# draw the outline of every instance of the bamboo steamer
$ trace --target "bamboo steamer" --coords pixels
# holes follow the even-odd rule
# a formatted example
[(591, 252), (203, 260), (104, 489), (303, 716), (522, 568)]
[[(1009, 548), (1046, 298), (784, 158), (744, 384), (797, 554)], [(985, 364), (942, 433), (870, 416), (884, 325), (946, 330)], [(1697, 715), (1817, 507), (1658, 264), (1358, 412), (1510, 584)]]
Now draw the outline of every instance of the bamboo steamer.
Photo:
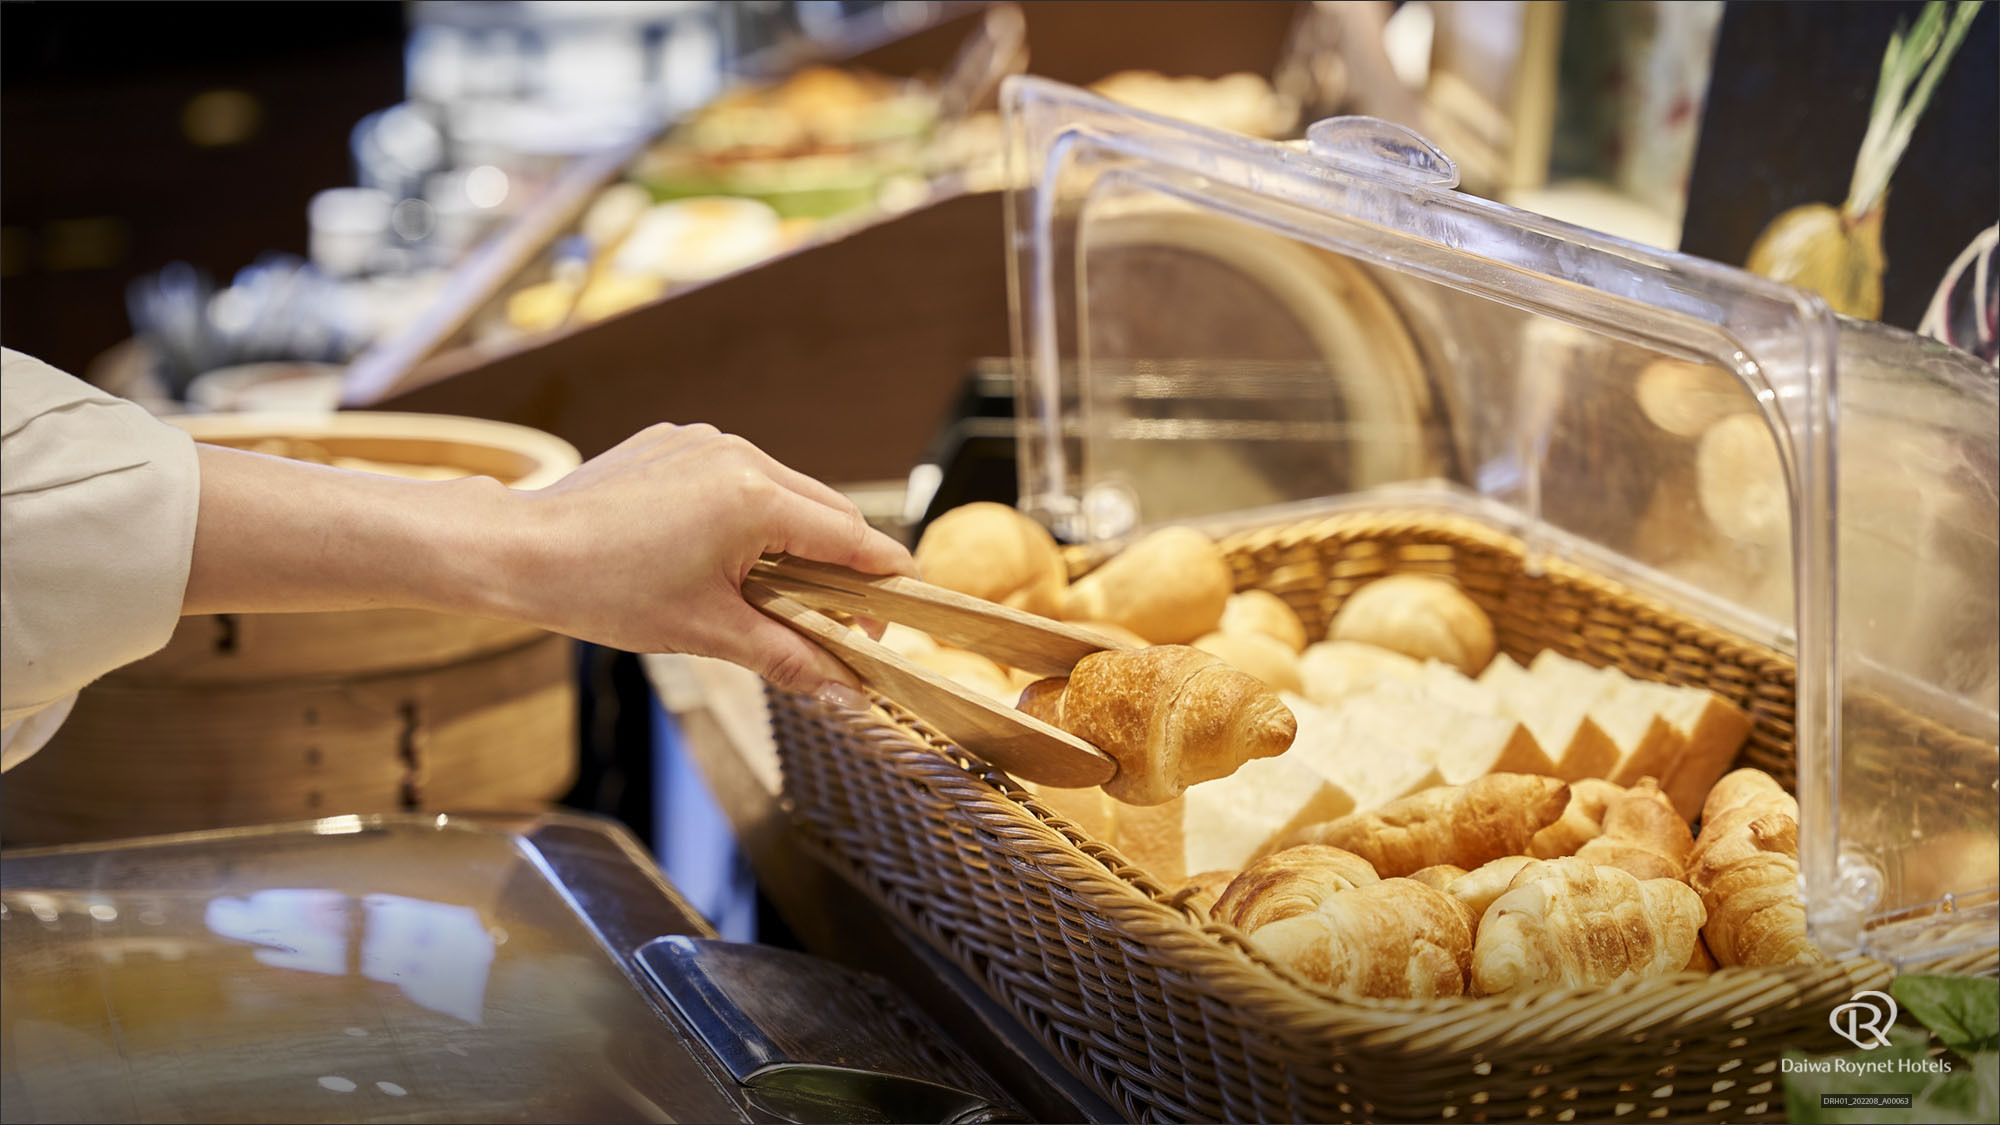
[[(9, 773), (0, 792), (0, 833), (8, 844), (58, 843), (356, 813), (529, 807), (551, 801), (567, 790), (575, 770), (574, 674), (569, 639), (531, 627), (415, 610), (185, 616), (163, 649), (90, 685), (50, 744)], [(356, 412), (314, 416), (202, 415), (170, 419), (206, 442), (409, 476), (489, 475), (519, 489), (547, 486), (580, 463), (576, 449), (558, 438), (526, 427), (450, 416)]]

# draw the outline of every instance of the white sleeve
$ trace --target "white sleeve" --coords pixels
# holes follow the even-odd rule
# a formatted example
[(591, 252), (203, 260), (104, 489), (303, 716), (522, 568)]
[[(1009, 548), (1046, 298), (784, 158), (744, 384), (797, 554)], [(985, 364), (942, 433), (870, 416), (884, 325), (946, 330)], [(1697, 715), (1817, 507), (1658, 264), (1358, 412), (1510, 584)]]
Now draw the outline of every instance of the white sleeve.
[(56, 723), (24, 721), (68, 701), (77, 690), (106, 672), (148, 655), (166, 644), (179, 618), (191, 562), (199, 494), (199, 472), (193, 439), (135, 404), (112, 396), (18, 351), (0, 350), (0, 728), (0, 768), (12, 767), (44, 743)]

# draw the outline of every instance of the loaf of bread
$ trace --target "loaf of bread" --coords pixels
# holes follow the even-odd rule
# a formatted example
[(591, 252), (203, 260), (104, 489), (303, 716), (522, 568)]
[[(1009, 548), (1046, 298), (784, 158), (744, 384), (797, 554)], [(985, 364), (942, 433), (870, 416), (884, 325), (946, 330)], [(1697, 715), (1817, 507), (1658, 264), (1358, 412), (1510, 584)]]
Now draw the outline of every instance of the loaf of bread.
[(1068, 587), (1062, 599), (1061, 615), (1068, 620), (1102, 621), (1121, 626), (1158, 645), (1183, 644), (1216, 630), (1233, 589), (1233, 576), (1219, 549), (1206, 535), (1186, 527), (1169, 527), (1147, 535)]
[(1708, 912), (1702, 936), (1718, 965), (1759, 967), (1823, 962), (1824, 956), (1806, 935), (1804, 907), (1798, 892), (1797, 802), (1769, 776), (1751, 768), (1727, 774), (1712, 790), (1704, 806), (1702, 826), (1687, 863), (1687, 880)]
[(1461, 907), (1430, 887), (1407, 878), (1377, 879), (1363, 860), (1334, 848), (1302, 847), (1274, 853), (1236, 876), (1218, 901), (1211, 915), (1241, 930), (1260, 952), (1308, 981), (1345, 995), (1376, 998), (1432, 999), (1463, 994), (1473, 939)]
[(1489, 995), (1525, 988), (1597, 985), (1629, 977), (1649, 977), (1679, 971), (1689, 963), (1705, 915), (1699, 898), (1683, 883), (1670, 879), (1640, 880), (1621, 870), (1570, 858), (1528, 863), (1514, 877), (1507, 892), (1494, 900), (1482, 917), (1472, 959), (1472, 987), (1478, 993)]
[(1685, 865), (1694, 843), (1687, 825), (1652, 778), (1646, 778), (1607, 805), (1603, 817), (1601, 834), (1580, 846), (1575, 856), (1597, 865), (1619, 868), (1642, 880), (1662, 878), (1680, 880), (1686, 875)]
[(1193, 647), (1216, 656), (1233, 667), (1257, 678), (1274, 691), (1298, 693), (1302, 687), (1296, 653), (1281, 642), (1263, 633), (1231, 633), (1218, 631), (1204, 635), (1193, 642)]
[(1332, 845), (1365, 858), (1384, 877), (1403, 876), (1432, 865), (1451, 864), (1471, 870), (1499, 857), (1524, 854), (1534, 834), (1560, 818), (1568, 799), (1568, 784), (1551, 777), (1504, 773), (1487, 776), (1460, 786), (1433, 787), (1364, 813), (1353, 814), (1300, 831), (1288, 842)]
[(1079, 661), (1068, 677), (1038, 681), (1021, 694), (1020, 709), (1101, 748), (1118, 763), (1118, 774), (1103, 787), (1113, 796), (1131, 805), (1159, 804), (1179, 796), (1191, 784), (1226, 776), (1247, 760), (1277, 756), (1290, 746), (1297, 731), (1295, 718), (1280, 699), (1253, 678), (1194, 648), (1175, 645), (1136, 650), (1096, 652)]
[(1227, 601), (1217, 630), (1225, 634), (1266, 636), (1283, 644), (1295, 655), (1304, 650), (1308, 639), (1304, 623), (1283, 599), (1268, 591), (1252, 588), (1232, 594)]
[(954, 508), (938, 516), (925, 530), (913, 553), (921, 577), (926, 582), (1043, 616), (1054, 617), (1059, 613), (1068, 573), (1059, 548), (1051, 535), (1031, 518), (1007, 505), (978, 501)]
[(1451, 582), (1432, 576), (1411, 573), (1393, 575), (1370, 582), (1349, 595), (1330, 623), (1327, 639), (1363, 642), (1396, 651), (1417, 660), (1435, 659), (1454, 666), (1469, 675), (1476, 675), (1488, 664), (1496, 649), (1493, 625), (1483, 610)]

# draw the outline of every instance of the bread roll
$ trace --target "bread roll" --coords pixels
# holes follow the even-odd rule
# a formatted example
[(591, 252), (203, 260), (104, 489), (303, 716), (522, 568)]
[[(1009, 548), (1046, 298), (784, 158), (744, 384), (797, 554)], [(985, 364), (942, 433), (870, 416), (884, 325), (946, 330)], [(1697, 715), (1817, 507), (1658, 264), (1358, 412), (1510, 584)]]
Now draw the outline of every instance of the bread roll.
[(1299, 617), (1283, 599), (1268, 591), (1252, 588), (1232, 594), (1226, 603), (1218, 629), (1225, 634), (1266, 636), (1283, 644), (1295, 655), (1303, 651), (1307, 643), (1306, 629)]
[(1296, 734), (1296, 720), (1280, 699), (1255, 679), (1230, 667), (1215, 657), (1186, 646), (1162, 646), (1127, 652), (1109, 651), (1092, 654), (1079, 661), (1066, 680), (1040, 680), (1021, 695), (1020, 709), (1101, 748), (1118, 763), (1118, 774), (1103, 787), (1109, 794), (1131, 805), (1158, 804), (1180, 796), (1189, 785), (1229, 775), (1243, 762), (1284, 753)]
[(1341, 994), (1379, 998), (1433, 999), (1463, 994), (1473, 941), (1462, 907), (1424, 884), (1407, 879), (1378, 880), (1359, 858), (1332, 848), (1305, 847), (1275, 853), (1244, 871), (1226, 889), (1211, 915), (1238, 928), (1261, 953), (1307, 980)]
[(1015, 686), (1007, 670), (992, 660), (974, 653), (938, 645), (927, 651), (912, 652), (908, 657), (911, 662), (946, 677), (956, 683), (1010, 706), (1016, 703), (1021, 690)]
[(1370, 813), (1353, 814), (1300, 832), (1290, 842), (1327, 844), (1364, 857), (1384, 876), (1402, 876), (1435, 864), (1453, 864), (1470, 870), (1503, 856), (1523, 854), (1534, 834), (1559, 818), (1568, 800), (1568, 785), (1555, 778), (1517, 774), (1495, 774), (1463, 785), (1433, 788), (1390, 803)]
[(1185, 644), (1216, 629), (1233, 588), (1233, 576), (1219, 549), (1206, 535), (1186, 527), (1169, 527), (1147, 535), (1070, 586), (1062, 599), (1062, 616), (1067, 619), (1101, 621), (1121, 626), (1158, 645)]
[(1057, 616), (1067, 582), (1067, 569), (1055, 539), (1031, 518), (1004, 504), (977, 502), (950, 509), (930, 523), (913, 552), (920, 576), (927, 582), (1043, 616)]
[(1490, 995), (1526, 988), (1596, 985), (1630, 977), (1650, 977), (1679, 971), (1689, 963), (1705, 915), (1700, 900), (1686, 885), (1671, 879), (1640, 880), (1619, 869), (1593, 865), (1579, 858), (1528, 863), (1517, 873), (1508, 890), (1491, 904), (1480, 921), (1472, 962), (1472, 981), (1475, 992)]
[(1453, 665), (1469, 675), (1477, 675), (1491, 659), (1496, 649), (1493, 625), (1483, 610), (1450, 581), (1426, 575), (1410, 573), (1380, 578), (1361, 587), (1347, 598), (1330, 623), (1328, 639), (1370, 643), (1419, 660), (1434, 659)]
[(1070, 623), (1075, 626), (1092, 632), (1120, 646), (1134, 649), (1149, 647), (1151, 642), (1128, 629), (1108, 622), (1080, 620)]
[(1385, 682), (1416, 683), (1422, 679), (1423, 664), (1402, 654), (1370, 644), (1338, 640), (1318, 642), (1307, 647), (1300, 656), (1301, 693), (1316, 703), (1334, 705), (1349, 696), (1367, 691)]
[(1233, 667), (1257, 678), (1274, 691), (1298, 693), (1302, 688), (1297, 659), (1293, 651), (1279, 641), (1261, 633), (1244, 633), (1234, 634), (1217, 631), (1197, 639), (1191, 646), (1216, 656)]

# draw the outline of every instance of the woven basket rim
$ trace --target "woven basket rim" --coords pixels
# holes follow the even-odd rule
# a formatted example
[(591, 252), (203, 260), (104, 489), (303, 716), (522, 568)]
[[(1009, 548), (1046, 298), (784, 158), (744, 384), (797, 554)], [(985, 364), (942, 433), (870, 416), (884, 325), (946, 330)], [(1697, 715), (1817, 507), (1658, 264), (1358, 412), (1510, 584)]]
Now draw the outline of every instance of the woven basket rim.
[[(1086, 874), (1125, 902), (1121, 921), (1202, 960), (1203, 974), (1190, 974), (1190, 985), (1209, 988), (1220, 1000), (1266, 1010), (1300, 1033), (1338, 1038), (1362, 1049), (1425, 1052), (1474, 1045), (1488, 1049), (1564, 1048), (1615, 1033), (1630, 1041), (1670, 1031), (1676, 1037), (1723, 1029), (1755, 1013), (1851, 996), (1855, 991), (1882, 986), (1896, 974), (1892, 965), (1857, 955), (1822, 964), (1677, 973), (1605, 984), (1482, 997), (1462, 996), (1426, 1001), (1352, 997), (1318, 986), (1259, 954), (1239, 930), (1191, 909), (1123, 857), (1114, 846), (1093, 838), (1045, 806), (1007, 774), (971, 758), (902, 707), (880, 699), (869, 716), (824, 710), (903, 772), (949, 788), (967, 814), (981, 820), (1016, 809), (1017, 829), (1043, 835), (1035, 852), (1047, 854), (1052, 844), (1066, 845), (1090, 865)], [(1936, 968), (1976, 967), (1994, 959), (1988, 950), (1941, 960)], [(866, 880), (854, 879), (869, 895), (877, 894)], [(1112, 904), (1084, 890), (1101, 908)], [(819, 708), (815, 701), (799, 699), (801, 706)]]
[[(1079, 890), (1101, 908), (1118, 908), (1119, 924), (1190, 953), (1203, 970), (1187, 982), (1224, 1002), (1258, 1008), (1297, 1032), (1339, 1039), (1358, 1049), (1393, 1051), (1567, 1049), (1614, 1034), (1630, 1041), (1668, 1033), (1678, 1036), (1728, 1029), (1756, 1013), (1844, 999), (1859, 990), (1884, 986), (1897, 969), (1870, 956), (1850, 955), (1821, 964), (1688, 972), (1602, 984), (1480, 997), (1462, 996), (1425, 1001), (1352, 997), (1312, 983), (1260, 954), (1241, 932), (1187, 903), (1185, 892), (1163, 887), (1112, 845), (1094, 838), (1041, 802), (1009, 775), (972, 757), (905, 708), (881, 697), (867, 716), (835, 712), (807, 699), (795, 701), (867, 741), (883, 761), (927, 788), (953, 796), (955, 811), (989, 832), (1005, 829), (1033, 854), (1062, 864), (1057, 872), (1110, 892), (1109, 898)], [(1397, 507), (1338, 512), (1229, 533), (1217, 541), (1225, 553), (1255, 544), (1304, 543), (1337, 531), (1386, 533), (1415, 527), (1462, 537), (1502, 551), (1520, 552), (1519, 538), (1463, 511)], [(1585, 568), (1554, 558), (1538, 560), (1550, 579), (1616, 594), (1620, 601), (1671, 634), (1687, 618), (1666, 604)], [(1792, 656), (1728, 633), (1727, 644), (1748, 661), (1771, 668), (1789, 685)], [(1926, 969), (1984, 969), (1996, 959), (1991, 948), (1940, 959)], [(872, 897), (882, 897), (860, 871), (846, 873)]]

